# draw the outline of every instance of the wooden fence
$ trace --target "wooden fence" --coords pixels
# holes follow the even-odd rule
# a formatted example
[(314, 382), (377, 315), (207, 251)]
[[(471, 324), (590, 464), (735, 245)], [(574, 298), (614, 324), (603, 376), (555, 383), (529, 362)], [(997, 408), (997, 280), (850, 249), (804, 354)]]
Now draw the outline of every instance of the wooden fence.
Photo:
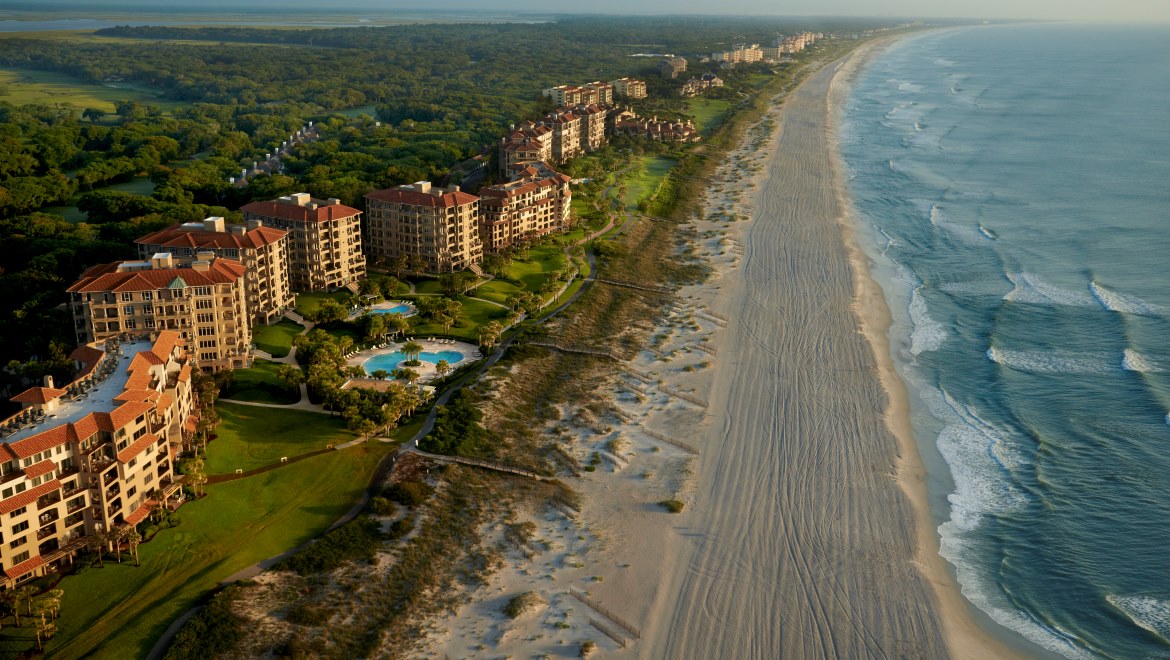
[(583, 593), (569, 586), (569, 591), (570, 595), (604, 616), (619, 626), (636, 639), (640, 639), (640, 631), (621, 617), (596, 601), (590, 598)]

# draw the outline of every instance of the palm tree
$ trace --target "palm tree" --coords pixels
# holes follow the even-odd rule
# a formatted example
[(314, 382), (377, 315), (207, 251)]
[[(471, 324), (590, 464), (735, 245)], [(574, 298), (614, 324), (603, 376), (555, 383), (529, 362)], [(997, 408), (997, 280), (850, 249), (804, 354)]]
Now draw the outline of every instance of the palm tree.
[(449, 363), (445, 360), (439, 360), (435, 365), (435, 372), (437, 376), (441, 378), (450, 372), (451, 368)]
[(140, 566), (138, 547), (142, 539), (135, 526), (131, 525), (125, 535), (130, 547), (130, 550), (134, 557), (136, 567)]
[(108, 543), (107, 533), (99, 528), (87, 539), (88, 545), (97, 553), (99, 561), (99, 567), (104, 568), (104, 551)]
[(413, 341), (408, 341), (401, 346), (400, 350), (410, 361), (417, 360), (423, 349), (422, 345)]
[(417, 381), (420, 376), (418, 372), (412, 369), (403, 369), (402, 374), (403, 378), (407, 380), (412, 385)]
[(372, 372), (371, 376), (379, 381), (384, 380), (390, 376), (390, 374), (387, 370), (379, 369)]
[(25, 585), (16, 590), (13, 597), (14, 606), (13, 608), (16, 625), (20, 627), (19, 618), (19, 606), (22, 601), (25, 601), (28, 611), (28, 615), (32, 617), (32, 599), (38, 592), (36, 588), (30, 585)]
[(451, 326), (454, 322), (455, 318), (449, 315), (443, 314), (438, 317), (439, 322), (443, 327), (445, 333), (449, 331)]

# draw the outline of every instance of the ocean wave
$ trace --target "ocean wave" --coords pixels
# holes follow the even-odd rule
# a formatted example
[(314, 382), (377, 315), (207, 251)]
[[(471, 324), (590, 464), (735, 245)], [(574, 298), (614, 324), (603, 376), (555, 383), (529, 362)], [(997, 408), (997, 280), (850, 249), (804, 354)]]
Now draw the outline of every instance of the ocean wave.
[(1123, 350), (1122, 368), (1127, 371), (1143, 373), (1155, 373), (1163, 371), (1159, 366), (1152, 362), (1152, 360), (1132, 349), (1127, 348)]
[(1044, 351), (1016, 351), (998, 348), (993, 346), (986, 351), (987, 358), (993, 362), (1019, 371), (1044, 374), (1104, 374), (1114, 371), (1110, 364), (1115, 364), (1107, 353), (1088, 353), (1056, 350)]
[(1144, 596), (1119, 596), (1110, 594), (1106, 596), (1106, 601), (1115, 608), (1123, 613), (1138, 626), (1155, 635), (1165, 643), (1170, 644), (1170, 601)]
[(923, 286), (918, 286), (912, 291), (909, 307), (909, 312), (912, 326), (910, 351), (912, 355), (916, 356), (922, 353), (939, 349), (946, 340), (947, 334), (945, 326), (930, 317), (926, 301), (920, 292)]
[(1007, 277), (1014, 285), (1013, 290), (1004, 295), (1003, 299), (1007, 301), (1046, 305), (1089, 306), (1096, 304), (1092, 296), (1086, 292), (1065, 288), (1050, 284), (1035, 274), (1024, 272), (1007, 273)]
[(952, 294), (986, 296), (994, 296), (1002, 298), (1004, 285), (1001, 280), (988, 280), (983, 280), (951, 282), (943, 284), (938, 287), (941, 291)]
[(1162, 314), (1163, 310), (1159, 306), (1146, 302), (1135, 296), (1109, 290), (1092, 280), (1089, 285), (1089, 289), (1094, 299), (1105, 309), (1111, 311), (1136, 315), (1154, 316)]
[(1095, 657), (1082, 648), (1072, 636), (1013, 607), (970, 555), (978, 541), (978, 530), (984, 517), (993, 514), (1001, 515), (1017, 509), (1026, 502), (1026, 495), (1014, 483), (1013, 475), (1028, 465), (1028, 460), (1010, 441), (1012, 434), (985, 420), (972, 406), (961, 403), (944, 390), (935, 390), (935, 395), (927, 397), (932, 414), (946, 424), (937, 437), (937, 446), (947, 464), (955, 485), (949, 497), (950, 518), (939, 526), (940, 555), (954, 566), (962, 594), (977, 607), (999, 623), (1018, 632), (1036, 644), (1070, 658), (1089, 659)]

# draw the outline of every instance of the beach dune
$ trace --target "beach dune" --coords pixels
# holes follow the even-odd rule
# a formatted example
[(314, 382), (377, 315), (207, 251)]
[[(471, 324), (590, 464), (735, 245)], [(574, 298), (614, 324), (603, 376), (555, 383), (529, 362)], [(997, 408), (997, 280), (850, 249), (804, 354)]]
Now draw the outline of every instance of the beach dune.
[(685, 539), (672, 571), (668, 568), (638, 654), (645, 657), (695, 658), (942, 657), (950, 656), (936, 593), (918, 563), (920, 514), (898, 482), (901, 446), (887, 422), (890, 405), (856, 295), (857, 264), (851, 262), (845, 203), (835, 165), (830, 92), (841, 63), (823, 67), (789, 95), (751, 222), (743, 230), (744, 257), (738, 268), (726, 275), (713, 307), (730, 320), (719, 341), (719, 362), (713, 373), (708, 426), (689, 429), (689, 441), (704, 448), (697, 465), (695, 502), (675, 527)]

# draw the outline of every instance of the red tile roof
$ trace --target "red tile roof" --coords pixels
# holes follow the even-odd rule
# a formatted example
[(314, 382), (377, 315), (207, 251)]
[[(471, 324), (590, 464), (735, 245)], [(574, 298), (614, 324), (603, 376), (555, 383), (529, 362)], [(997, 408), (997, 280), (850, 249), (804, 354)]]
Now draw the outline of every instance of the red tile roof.
[(77, 439), (72, 424), (63, 424), (49, 429), (45, 431), (28, 437), (21, 440), (8, 443), (7, 447), (19, 458), (27, 458), (40, 452)]
[(10, 579), (16, 579), (42, 566), (45, 562), (41, 556), (38, 555), (5, 570), (5, 575)]
[(175, 348), (184, 346), (185, 342), (181, 337), (178, 331), (170, 330), (164, 330), (159, 332), (155, 341), (150, 351), (160, 361), (156, 364), (165, 364), (170, 357)]
[(180, 382), (186, 382), (190, 380), (192, 373), (192, 367), (188, 364), (184, 364), (181, 368), (177, 380)]
[(8, 514), (15, 510), (34, 502), (42, 495), (55, 491), (61, 487), (61, 482), (57, 479), (53, 479), (45, 483), (8, 498), (0, 502), (0, 514)]
[(438, 196), (420, 192), (408, 187), (374, 191), (365, 195), (365, 198), (383, 202), (436, 208), (448, 208), (470, 204), (479, 201), (476, 196), (461, 191), (444, 193)]
[(150, 246), (219, 249), (257, 249), (277, 242), (287, 235), (286, 231), (264, 226), (253, 229), (242, 235), (229, 232), (216, 232), (199, 229), (193, 230), (183, 229), (181, 225), (177, 224), (141, 237), (135, 240), (137, 244)]
[(147, 433), (126, 448), (119, 452), (117, 456), (117, 460), (122, 463), (126, 463), (137, 456), (144, 451), (146, 447), (158, 441), (158, 437), (153, 434)]
[(150, 402), (127, 402), (112, 411), (108, 413), (95, 413), (100, 426), (103, 417), (107, 417), (111, 428), (107, 429), (112, 432), (125, 426), (141, 415), (145, 414), (154, 409), (154, 404)]
[(152, 506), (148, 500), (142, 504), (133, 512), (128, 516), (125, 517), (125, 522), (131, 525), (136, 525), (146, 518), (150, 513)]
[(85, 363), (95, 362), (101, 359), (106, 354), (102, 350), (86, 344), (78, 346), (70, 355), (70, 359), (79, 361)]
[(68, 288), (68, 292), (96, 292), (153, 291), (165, 288), (177, 278), (181, 278), (188, 286), (203, 286), (230, 283), (242, 278), (246, 269), (242, 264), (234, 260), (217, 259), (211, 263), (206, 271), (199, 271), (189, 267), (165, 269), (148, 269), (124, 272), (116, 272), (121, 262), (116, 262), (95, 266), (84, 272), (76, 283)]
[(50, 473), (57, 469), (56, 463), (49, 459), (45, 459), (24, 469), (25, 476), (29, 478), (33, 478)]
[(315, 210), (305, 206), (272, 201), (252, 202), (240, 208), (242, 211), (263, 217), (270, 217), (303, 222), (321, 222), (352, 217), (361, 214), (360, 210), (340, 204), (330, 205), (319, 205)]
[(10, 401), (22, 403), (38, 403), (42, 404), (66, 394), (65, 390), (43, 387), (33, 387), (18, 394), (10, 399)]

